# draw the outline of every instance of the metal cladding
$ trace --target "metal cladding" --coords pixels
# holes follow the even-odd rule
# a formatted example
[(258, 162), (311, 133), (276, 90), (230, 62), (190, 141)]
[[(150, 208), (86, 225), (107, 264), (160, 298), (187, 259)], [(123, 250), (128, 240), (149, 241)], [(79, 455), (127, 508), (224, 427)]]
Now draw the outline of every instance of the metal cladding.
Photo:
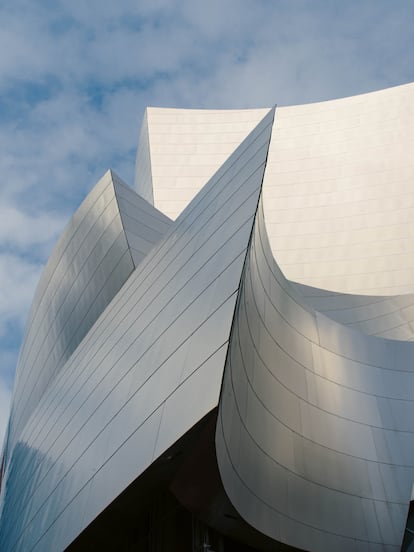
[(47, 388), (9, 453), (5, 474), (0, 550), (62, 550), (125, 488), (175, 441), (218, 404), (224, 364), (240, 279), (262, 183), (273, 118), (271, 112), (236, 150), (132, 273)]
[(137, 157), (135, 184), (136, 191), (170, 218), (175, 219), (240, 143), (246, 137), (268, 112), (269, 109), (235, 110), (196, 110), (157, 108), (148, 107), (142, 125)]
[(280, 544), (311, 551), (398, 551), (403, 539), (414, 480), (414, 195), (412, 188), (414, 169), (409, 143), (414, 137), (413, 84), (355, 97), (312, 105), (263, 110), (214, 111), (152, 109), (146, 111), (137, 158), (136, 194), (108, 172), (74, 215), (46, 266), (35, 297), (19, 359), (8, 436), (4, 451), (1, 504), (0, 551), (63, 551), (116, 498), (156, 460), (210, 412), (218, 407), (215, 449), (223, 489), (240, 517), (257, 531), (274, 540), (275, 551)]
[(274, 261), (266, 235), (263, 212), (260, 208), (256, 220), (252, 242), (245, 267), (226, 365), (217, 434), (218, 461), (225, 489), (235, 507), (250, 524), (276, 540), (307, 550), (399, 550), (404, 531), (414, 475), (413, 344), (382, 339), (356, 332), (309, 308), (282, 274)]
[(9, 430), (8, 447), (12, 446), (41, 400), (50, 383), (63, 366), (102, 312), (119, 290), (139, 262), (166, 231), (171, 223), (169, 219), (135, 194), (112, 172), (108, 171), (89, 194), (69, 223), (50, 258), (41, 277), (31, 309), (17, 368)]

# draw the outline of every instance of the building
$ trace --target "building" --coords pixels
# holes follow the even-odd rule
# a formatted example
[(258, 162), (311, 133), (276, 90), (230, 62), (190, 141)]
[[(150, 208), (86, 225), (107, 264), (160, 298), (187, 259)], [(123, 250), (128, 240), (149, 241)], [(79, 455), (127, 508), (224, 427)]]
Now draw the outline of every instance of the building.
[(304, 106), (230, 111), (147, 109), (138, 148), (135, 193), (110, 170), (89, 194), (71, 220), (50, 257), (36, 291), (18, 363), (9, 428), (2, 462), (0, 542), (1, 551), (119, 550), (248, 552), (253, 550), (390, 551), (410, 548), (412, 525), (410, 507), (414, 477), (414, 319), (414, 84), (363, 95)]

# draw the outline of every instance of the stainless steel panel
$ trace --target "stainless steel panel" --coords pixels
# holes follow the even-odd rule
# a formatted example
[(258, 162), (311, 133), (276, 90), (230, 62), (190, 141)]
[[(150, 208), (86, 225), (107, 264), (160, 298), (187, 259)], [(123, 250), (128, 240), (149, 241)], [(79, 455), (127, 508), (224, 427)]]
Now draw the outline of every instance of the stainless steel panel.
[[(0, 546), (13, 550), (62, 549), (119, 493), (161, 453), (218, 403), (223, 367), (226, 360), (216, 436), (217, 457), (224, 486), (235, 508), (249, 524), (278, 541), (308, 550), (399, 550), (413, 481), (414, 420), (414, 344), (412, 243), (413, 227), (412, 165), (404, 142), (413, 137), (410, 110), (413, 85), (359, 97), (320, 104), (279, 109), (271, 141), (272, 113), (257, 124), (266, 110), (221, 112), (148, 109), (143, 126), (137, 166), (137, 184), (146, 198), (175, 216), (187, 205), (174, 223), (109, 173), (82, 205), (65, 232), (42, 277), (30, 315), (17, 376), (3, 486)], [(389, 129), (397, 120), (404, 139), (389, 143)], [(241, 137), (254, 127), (249, 137), (240, 145)], [(262, 198), (257, 205), (264, 175)]]
[[(253, 526), (275, 539), (300, 548), (316, 550), (338, 550), (398, 549), (402, 539), (414, 473), (412, 420), (414, 412), (413, 398), (408, 392), (403, 402), (400, 398), (414, 359), (412, 343), (390, 342), (356, 332), (312, 310), (306, 301), (271, 263), (263, 220), (263, 209), (259, 206), (253, 237), (243, 275), (226, 365), (216, 438), (219, 466), (226, 492), (241, 515)], [(385, 385), (384, 375), (394, 379), (391, 388)], [(295, 321), (302, 315), (305, 322)]]
[[(41, 549), (44, 542), (61, 550), (84, 527), (152, 461), (218, 403), (222, 374), (239, 283), (261, 187), (272, 123), (271, 113), (235, 153), (136, 268), (90, 329), (43, 394), (42, 400), (19, 436), (18, 445), (24, 442), (27, 453), (20, 455), (13, 448), (8, 466), (5, 500), (5, 519), (0, 532), (0, 545), (19, 550)], [(140, 450), (146, 453), (141, 465), (129, 461)], [(100, 492), (103, 470), (110, 470), (111, 478)], [(21, 470), (26, 463), (31, 468), (26, 472)], [(71, 524), (70, 530), (60, 527), (67, 523)], [(78, 502), (79, 511), (71, 506)], [(18, 520), (9, 521), (17, 513)], [(90, 499), (84, 492), (88, 487)], [(36, 485), (28, 485), (35, 478)], [(170, 416), (171, 408), (177, 415)]]
[[(134, 262), (128, 249), (128, 234), (123, 226), (123, 213), (118, 209), (117, 190), (126, 187), (110, 171), (97, 185), (73, 217), (52, 255), (39, 284), (21, 353), (17, 370), (8, 444), (12, 447), (17, 434), (27, 421), (33, 409), (37, 405), (49, 383), (72, 353), (100, 314), (120, 288), (134, 268)], [(153, 232), (147, 228), (146, 238), (155, 243), (168, 226), (168, 219), (149, 206), (139, 197), (138, 201), (146, 212), (150, 209), (156, 214)], [(163, 221), (163, 227), (159, 227), (158, 219)], [(137, 232), (143, 225), (136, 223)]]

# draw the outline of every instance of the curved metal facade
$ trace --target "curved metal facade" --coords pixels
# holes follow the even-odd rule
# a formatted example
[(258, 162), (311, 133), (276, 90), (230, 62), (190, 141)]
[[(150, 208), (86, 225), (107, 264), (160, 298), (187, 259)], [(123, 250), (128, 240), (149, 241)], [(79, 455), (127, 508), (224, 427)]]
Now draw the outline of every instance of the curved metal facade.
[(245, 268), (226, 366), (217, 433), (218, 460), (225, 489), (236, 508), (249, 523), (275, 539), (305, 550), (400, 550), (414, 478), (414, 396), (413, 344), (380, 339), (354, 331), (309, 308), (284, 277), (274, 261), (267, 238), (262, 208), (256, 220), (252, 242)]
[(63, 550), (100, 512), (162, 453), (206, 414), (217, 406), (231, 325), (241, 274), (262, 183), (273, 118), (272, 112), (253, 131), (203, 189), (129, 277), (59, 372), (50, 383), (9, 453), (5, 473), (0, 550)]
[(273, 253), (287, 278), (314, 287), (355, 294), (390, 295), (414, 293), (413, 233), (414, 229), (414, 197), (412, 191), (414, 168), (412, 153), (414, 134), (413, 83), (368, 94), (314, 104), (280, 108), (273, 133), (264, 185), (264, 207), (267, 229)]
[(266, 110), (224, 111), (147, 109), (137, 155), (136, 194), (109, 171), (88, 196), (70, 222), (49, 261), (36, 292), (20, 356), (4, 459), (1, 501), (0, 550), (40, 551), (65, 549), (117, 497), (157, 459), (218, 406), (215, 448), (223, 489), (241, 518), (280, 547), (319, 551), (400, 550), (414, 483), (414, 286), (413, 258), (414, 172), (409, 144), (414, 137), (413, 84), (384, 91), (320, 104)]
[(8, 443), (12, 447), (49, 385), (87, 333), (102, 312), (119, 290), (138, 263), (166, 231), (171, 221), (136, 195), (109, 170), (87, 197), (69, 223), (48, 261), (38, 286), (30, 313), (17, 368), (10, 421)]

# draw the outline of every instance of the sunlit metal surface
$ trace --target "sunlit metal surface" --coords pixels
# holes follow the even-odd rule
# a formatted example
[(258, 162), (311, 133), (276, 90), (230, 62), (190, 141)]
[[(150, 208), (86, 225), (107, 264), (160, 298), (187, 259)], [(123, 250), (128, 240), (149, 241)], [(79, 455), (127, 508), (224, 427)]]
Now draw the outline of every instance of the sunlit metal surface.
[(274, 114), (270, 113), (254, 130), (215, 175), (133, 272), (43, 394), (41, 403), (33, 411), (10, 454), (5, 474), (0, 550), (62, 550), (125, 488), (154, 460), (218, 403), (225, 358), (239, 283), (260, 193)]
[[(229, 110), (215, 110), (154, 108), (148, 107), (141, 128), (141, 138), (138, 150), (135, 180), (135, 190), (172, 219), (176, 218), (228, 157), (269, 111), (269, 109)], [(151, 183), (148, 175), (151, 170)]]
[(235, 507), (250, 524), (277, 540), (305, 550), (325, 551), (374, 550), (400, 550), (414, 478), (414, 345), (368, 336), (348, 328), (311, 309), (282, 274), (273, 258), (266, 233), (263, 210), (259, 208), (238, 302), (226, 366), (217, 433), (217, 453), (224, 486)]
[(292, 283), (296, 291), (301, 295), (308, 305), (339, 322), (369, 335), (374, 335), (387, 338), (408, 341), (414, 341), (414, 294), (410, 294), (390, 296), (374, 296), (347, 294), (315, 288), (296, 283)]
[(284, 274), (287, 278), (310, 286), (349, 293), (376, 295), (394, 295), (414, 292), (414, 196), (413, 192), (414, 166), (412, 151), (414, 140), (414, 84), (409, 84), (368, 94), (313, 104), (280, 108), (272, 136), (264, 185), (264, 209), (268, 234), (273, 252)]
[(168, 218), (137, 196), (112, 172), (108, 171), (87, 197), (69, 223), (53, 252), (43, 273), (37, 289), (29, 317), (16, 371), (8, 444), (11, 448), (33, 411), (38, 405), (49, 384), (60, 370), (101, 313), (120, 289), (134, 268), (166, 231), (171, 223)]
[(145, 112), (141, 128), (138, 148), (137, 152), (135, 178), (135, 188), (138, 194), (152, 205), (154, 204), (153, 189), (153, 183), (151, 165), (151, 155), (149, 138), (148, 117), (148, 107)]
[[(283, 272), (288, 279), (315, 287), (348, 293), (383, 295), (414, 293), (414, 197), (412, 190), (414, 171), (412, 148), (414, 141), (414, 83), (348, 98), (305, 105), (278, 107), (270, 147), (263, 192), (266, 223), (271, 248)], [(267, 110), (193, 110), (149, 108), (143, 129), (149, 136), (154, 205), (173, 219), (219, 167), (220, 162), (264, 115)]]
[(242, 111), (175, 110), (148, 108), (142, 128), (136, 169), (136, 194), (110, 173), (97, 185), (74, 216), (47, 265), (35, 297), (19, 361), (5, 458), (1, 500), (0, 550), (15, 551), (63, 550), (116, 496), (218, 404), (216, 455), (224, 489), (239, 515), (255, 529), (282, 544), (316, 552), (400, 550), (414, 483), (414, 212), (412, 147), (414, 136), (414, 84), (356, 97), (276, 110), (263, 109)]

